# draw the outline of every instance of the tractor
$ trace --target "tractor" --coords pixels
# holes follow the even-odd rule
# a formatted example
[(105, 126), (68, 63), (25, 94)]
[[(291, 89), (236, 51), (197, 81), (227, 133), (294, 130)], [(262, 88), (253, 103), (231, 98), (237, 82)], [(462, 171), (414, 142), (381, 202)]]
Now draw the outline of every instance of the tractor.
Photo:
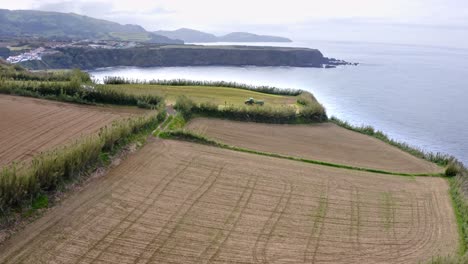
[(264, 105), (264, 101), (260, 100), (255, 100), (255, 99), (251, 97), (252, 98), (250, 98), (244, 102), (247, 105), (260, 105), (260, 106)]

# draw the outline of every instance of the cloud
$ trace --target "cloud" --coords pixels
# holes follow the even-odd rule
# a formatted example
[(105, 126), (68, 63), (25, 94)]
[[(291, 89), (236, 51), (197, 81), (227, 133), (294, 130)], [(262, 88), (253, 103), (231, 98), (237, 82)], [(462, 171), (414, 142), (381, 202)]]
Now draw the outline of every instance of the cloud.
[(35, 9), (45, 11), (49, 11), (69, 13), (73, 13), (95, 17), (100, 17), (104, 13), (105, 15), (106, 11), (104, 10), (109, 10), (110, 7), (112, 7), (112, 2), (104, 0), (105, 1), (67, 1), (51, 2), (43, 1), (36, 5)]
[(139, 24), (148, 30), (175, 29), (182, 27), (194, 28), (220, 34), (235, 31), (251, 31), (261, 34), (280, 34), (290, 37), (324, 39), (328, 38), (359, 39), (382, 41), (387, 39), (386, 35), (401, 36), (401, 41), (417, 39), (417, 34), (425, 35), (421, 39), (432, 41), (429, 31), (436, 30), (451, 32), (458, 35), (468, 27), (468, 2), (463, 0), (326, 0), (290, 0), (286, 1), (252, 0), (221, 1), (217, 0), (66, 0), (11, 0), (0, 4), (0, 8), (19, 9), (33, 9), (76, 13), (113, 21), (124, 24)]

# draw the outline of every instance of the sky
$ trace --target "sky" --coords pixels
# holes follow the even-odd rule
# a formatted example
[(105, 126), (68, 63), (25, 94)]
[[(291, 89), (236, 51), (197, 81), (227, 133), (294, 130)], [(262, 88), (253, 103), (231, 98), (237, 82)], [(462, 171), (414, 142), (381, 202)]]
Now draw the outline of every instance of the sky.
[(46, 0), (0, 0), (0, 8), (13, 9), (29, 9), (75, 13), (109, 20), (125, 24), (138, 24), (148, 30), (173, 29), (184, 27), (202, 30), (217, 34), (221, 34), (236, 31), (248, 31), (253, 33), (282, 35), (300, 41), (314, 40), (357, 41), (431, 45), (457, 47), (468, 47), (468, 1), (464, 0), (321, 0), (237, 0), (233, 1), (211, 0), (74, 0), (66, 1)]

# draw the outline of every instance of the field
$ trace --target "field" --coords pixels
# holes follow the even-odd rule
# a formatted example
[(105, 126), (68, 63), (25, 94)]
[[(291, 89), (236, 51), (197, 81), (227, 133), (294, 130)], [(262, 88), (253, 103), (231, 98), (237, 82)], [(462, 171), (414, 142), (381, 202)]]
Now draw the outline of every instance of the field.
[(232, 151), (185, 142), (153, 139), (139, 151), (111, 170), (107, 176), (97, 180), (34, 223), (0, 247), (0, 263), (260, 263), (416, 263), (428, 260), (431, 256), (455, 253), (458, 242), (457, 227), (448, 193), (448, 183), (442, 178), (399, 177), (338, 169)]
[(238, 122), (214, 119), (198, 118), (193, 120), (187, 125), (188, 129), (224, 143), (231, 145), (259, 151), (274, 153), (333, 163), (404, 173), (441, 173), (442, 169), (435, 164), (422, 160), (374, 138), (350, 131), (330, 123), (307, 125), (278, 125)]
[(14, 161), (24, 161), (39, 153), (73, 141), (86, 134), (90, 134), (97, 131), (101, 128), (115, 120), (143, 112), (143, 110), (130, 108), (82, 106), (37, 99), (4, 95), (0, 95), (0, 166), (8, 164)]
[(179, 96), (184, 95), (190, 98), (196, 103), (203, 103), (210, 102), (221, 106), (230, 105), (244, 105), (244, 101), (251, 97), (257, 100), (264, 100), (266, 105), (270, 105), (274, 106), (281, 105), (297, 106), (296, 101), (297, 103), (298, 96), (289, 96), (261, 93), (242, 89), (222, 87), (198, 86), (177, 86), (159, 85), (137, 84), (125, 84), (121, 85), (106, 85), (106, 88), (115, 89), (129, 93), (140, 95), (152, 94), (165, 96), (167, 103), (174, 104), (176, 100)]

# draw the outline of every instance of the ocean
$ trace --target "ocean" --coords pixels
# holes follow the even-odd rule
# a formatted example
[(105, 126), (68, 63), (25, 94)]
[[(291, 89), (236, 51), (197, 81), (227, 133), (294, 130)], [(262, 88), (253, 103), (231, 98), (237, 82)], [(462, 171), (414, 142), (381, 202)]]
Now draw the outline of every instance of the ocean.
[[(137, 79), (170, 79), (215, 80), (233, 81), (256, 85), (267, 85), (285, 88), (296, 88), (311, 91), (325, 107), (329, 116), (335, 116), (356, 125), (370, 125), (384, 132), (392, 138), (431, 152), (438, 152), (453, 155), (468, 165), (468, 63), (468, 49), (460, 49), (440, 47), (378, 43), (308, 41), (304, 42), (266, 44), (273, 46), (291, 46), (317, 48), (326, 56), (353, 62), (359, 62), (359, 66), (342, 66), (332, 69), (281, 67), (165, 67), (149, 68), (119, 67), (98, 69), (90, 72), (98, 81), (107, 76), (119, 76)], [(265, 43), (249, 43), (249, 45), (265, 45)]]

